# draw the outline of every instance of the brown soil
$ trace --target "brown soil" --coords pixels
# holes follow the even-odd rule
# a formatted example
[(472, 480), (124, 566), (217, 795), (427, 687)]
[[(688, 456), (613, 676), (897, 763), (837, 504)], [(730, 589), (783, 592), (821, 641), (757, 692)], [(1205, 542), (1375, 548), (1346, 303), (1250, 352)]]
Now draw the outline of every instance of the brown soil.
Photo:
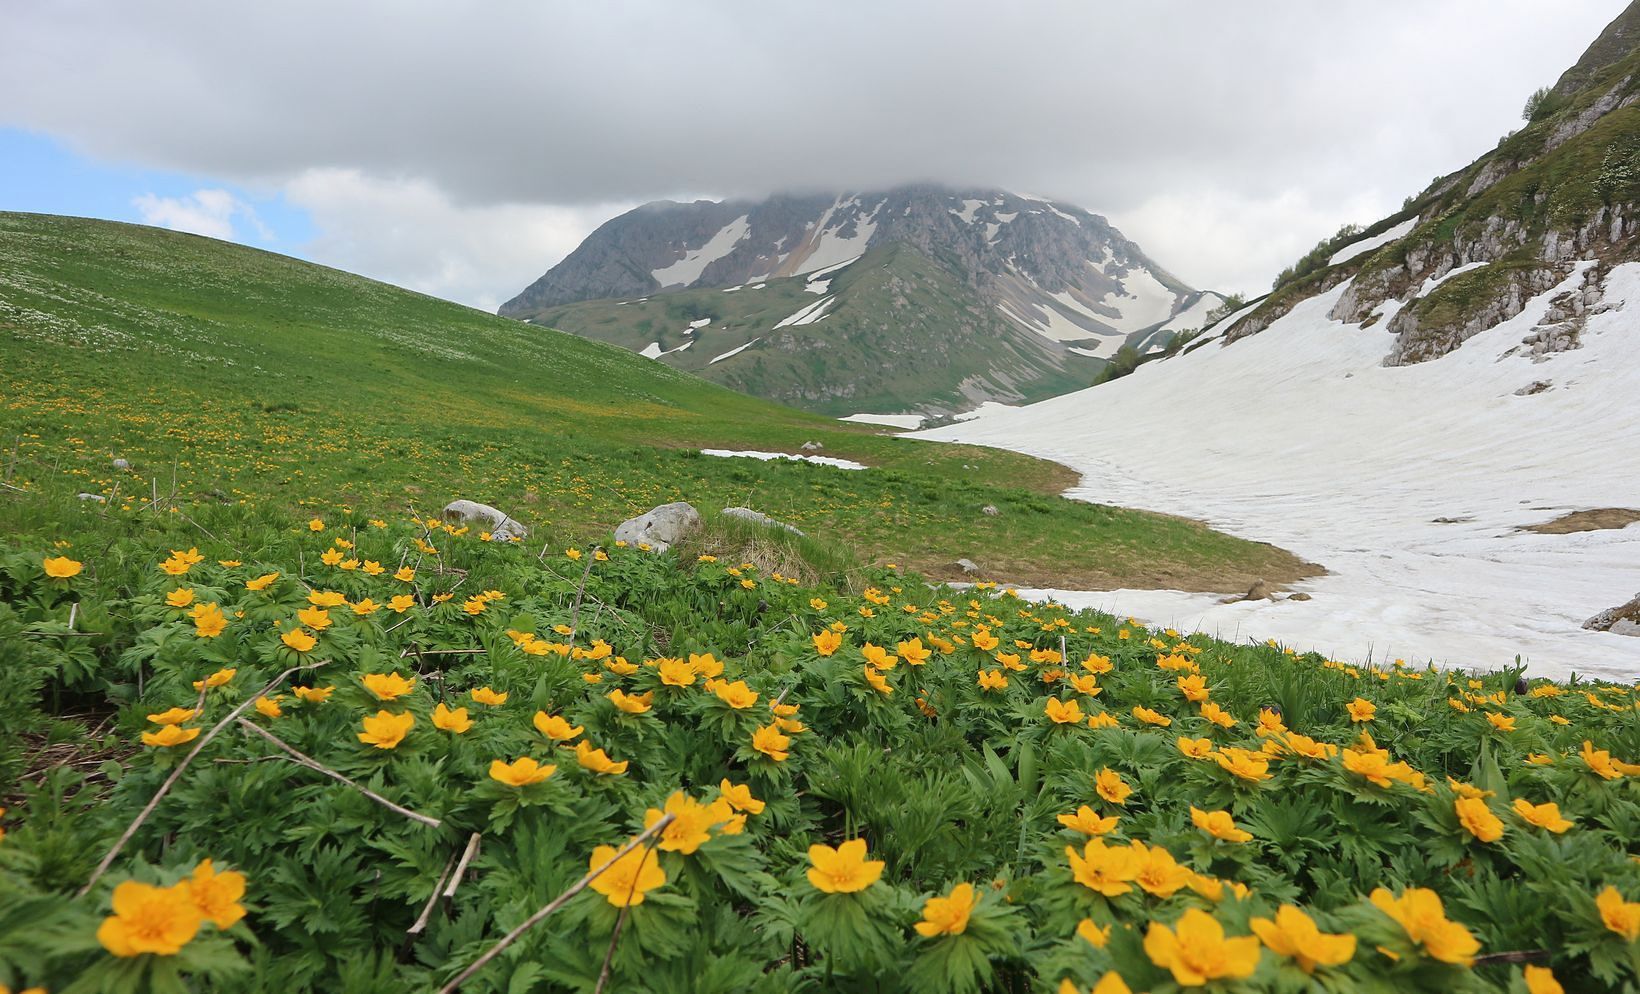
[(1572, 512), (1547, 522), (1523, 527), (1519, 530), (1545, 534), (1564, 534), (1596, 530), (1619, 529), (1640, 521), (1640, 510), (1620, 508), (1602, 508)]

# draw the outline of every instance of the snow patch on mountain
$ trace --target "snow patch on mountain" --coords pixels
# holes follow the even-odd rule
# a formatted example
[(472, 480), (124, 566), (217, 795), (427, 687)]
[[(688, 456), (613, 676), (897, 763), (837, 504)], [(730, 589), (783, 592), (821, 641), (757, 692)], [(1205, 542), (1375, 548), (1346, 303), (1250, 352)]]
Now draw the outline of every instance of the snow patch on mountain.
[(710, 360), (708, 364), (715, 364), (738, 354), (750, 347), (762, 338), (754, 338), (744, 344), (721, 354)]
[(1121, 279), (1122, 292), (1109, 292), (1101, 303), (1118, 311), (1120, 316), (1106, 316), (1102, 320), (1123, 333), (1141, 330), (1169, 319), (1177, 302), (1177, 294), (1158, 280), (1150, 270), (1138, 267)]
[(1401, 238), (1412, 231), (1420, 218), (1413, 217), (1379, 234), (1350, 244), (1334, 253), (1329, 260), (1329, 265), (1336, 265), (1382, 247)]
[(689, 284), (700, 278), (707, 266), (728, 254), (738, 243), (746, 238), (749, 232), (748, 215), (742, 215), (721, 229), (699, 249), (687, 251), (684, 257), (666, 267), (652, 271), (651, 276), (663, 287)]
[[(1300, 585), (1313, 599), (1218, 604), (1218, 597), (1167, 591), (1052, 593), (1072, 605), (1091, 604), (1241, 641), (1271, 639), (1340, 659), (1388, 661), (1398, 658), (1485, 669), (1509, 665), (1519, 653), (1537, 676), (1593, 675), (1628, 681), (1640, 673), (1640, 640), (1583, 630), (1582, 620), (1633, 595), (1640, 528), (1546, 535), (1517, 530), (1574, 509), (1632, 506), (1640, 467), (1640, 365), (1632, 360), (1640, 344), (1640, 263), (1615, 266), (1605, 281), (1606, 310), (1589, 314), (1578, 349), (1533, 358), (1518, 346), (1546, 314), (1553, 296), (1580, 286), (1586, 263), (1565, 282), (1532, 300), (1522, 313), (1470, 339), (1449, 355), (1412, 366), (1383, 366), (1393, 340), (1381, 328), (1339, 323), (1326, 316), (1348, 283), (1300, 303), (1258, 335), (1142, 366), (1121, 380), (1017, 410), (988, 410), (966, 423), (922, 433), (922, 437), (1006, 447), (1067, 463), (1083, 475), (1073, 497), (1190, 516), (1237, 535), (1275, 543), (1327, 568), (1328, 574)], [(1521, 397), (1517, 391), (1544, 379), (1555, 389)]]

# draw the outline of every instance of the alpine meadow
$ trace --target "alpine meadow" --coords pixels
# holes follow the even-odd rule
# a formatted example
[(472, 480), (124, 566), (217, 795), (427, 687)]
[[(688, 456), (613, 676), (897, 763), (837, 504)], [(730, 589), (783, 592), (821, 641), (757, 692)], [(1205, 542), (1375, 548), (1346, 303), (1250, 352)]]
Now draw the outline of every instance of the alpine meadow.
[[(166, 0), (143, 14), (101, 2), (95, 19), (43, 8), (0, 13), (0, 146), (16, 172), (0, 184), (0, 994), (1355, 994), (1640, 994), (1640, 151), (1640, 3), (1431, 0), (1426, 9), (1181, 5), (1167, 17), (1131, 4), (842, 4), (826, 14), (667, 5), (229, 10)], [(1351, 137), (1315, 115), (1317, 82), (1353, 114)], [(1476, 159), (1474, 138), (1499, 123), (1490, 90), (1508, 90), (1504, 137)], [(1462, 25), (1477, 50), (1435, 54)], [(1166, 32), (1172, 55), (1137, 57)]]

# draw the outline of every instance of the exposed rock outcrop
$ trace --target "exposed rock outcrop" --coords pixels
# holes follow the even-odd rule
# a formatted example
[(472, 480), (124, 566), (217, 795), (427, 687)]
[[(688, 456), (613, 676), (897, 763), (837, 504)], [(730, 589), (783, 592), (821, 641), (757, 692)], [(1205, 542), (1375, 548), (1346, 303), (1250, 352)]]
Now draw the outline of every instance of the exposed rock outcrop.
[(665, 552), (674, 544), (699, 531), (702, 523), (699, 513), (690, 503), (680, 501), (658, 506), (642, 515), (624, 521), (614, 529), (614, 538), (634, 546), (646, 543), (655, 554)]

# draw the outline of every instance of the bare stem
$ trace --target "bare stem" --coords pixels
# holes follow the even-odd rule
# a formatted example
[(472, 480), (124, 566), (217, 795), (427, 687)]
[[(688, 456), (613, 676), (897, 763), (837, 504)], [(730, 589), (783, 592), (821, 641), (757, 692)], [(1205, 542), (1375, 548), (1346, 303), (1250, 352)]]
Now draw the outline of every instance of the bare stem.
[(244, 728), (262, 737), (283, 751), (297, 763), (347, 785), (376, 803), (403, 816), (433, 828), (442, 827), (440, 820), (410, 810), (387, 799), (349, 778), (323, 765), (292, 747), (281, 739), (254, 723), (241, 718), (238, 723)]

